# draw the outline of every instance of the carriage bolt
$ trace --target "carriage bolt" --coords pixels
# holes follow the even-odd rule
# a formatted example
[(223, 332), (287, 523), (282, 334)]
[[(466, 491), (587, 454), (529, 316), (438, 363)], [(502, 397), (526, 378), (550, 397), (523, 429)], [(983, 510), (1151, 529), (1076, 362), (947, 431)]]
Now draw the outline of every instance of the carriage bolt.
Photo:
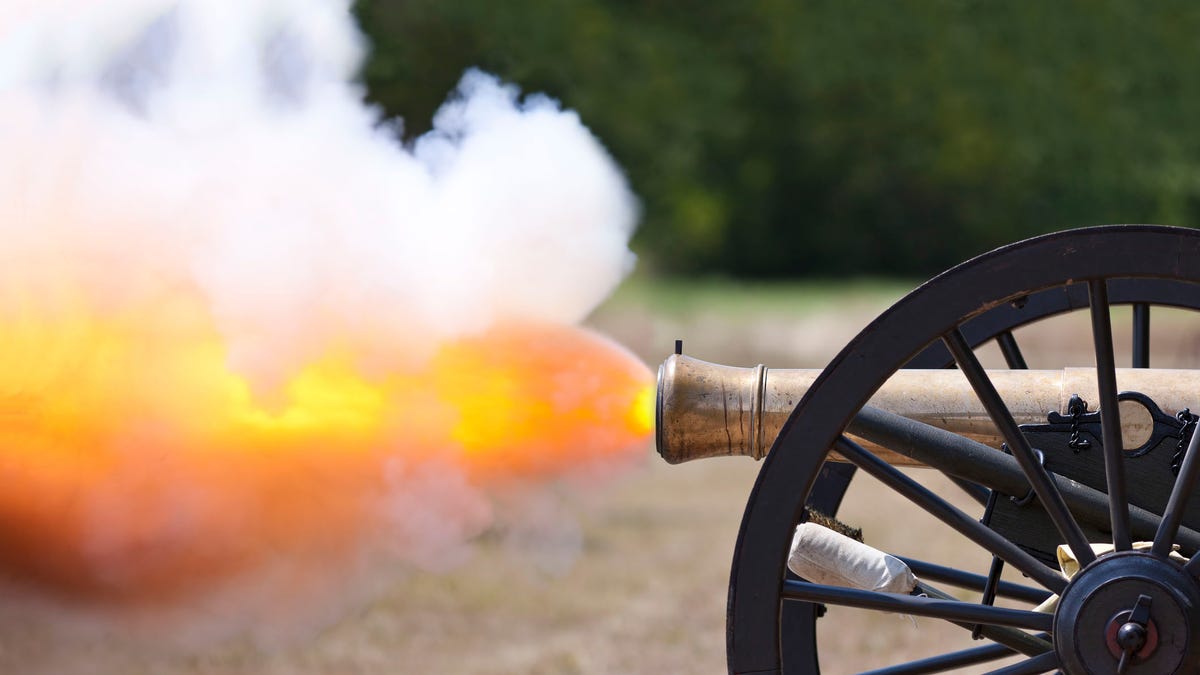
[[(1115, 647), (1121, 651), (1117, 670), (1118, 675), (1124, 673), (1134, 655), (1144, 657), (1153, 652), (1154, 645), (1147, 645), (1149, 634), (1147, 626), (1150, 620), (1150, 606), (1153, 599), (1149, 596), (1140, 594), (1132, 610), (1119, 614), (1113, 619), (1113, 623), (1122, 620), (1122, 615), (1127, 615), (1124, 622), (1118, 629), (1115, 636)], [(1139, 653), (1146, 647), (1146, 654)]]

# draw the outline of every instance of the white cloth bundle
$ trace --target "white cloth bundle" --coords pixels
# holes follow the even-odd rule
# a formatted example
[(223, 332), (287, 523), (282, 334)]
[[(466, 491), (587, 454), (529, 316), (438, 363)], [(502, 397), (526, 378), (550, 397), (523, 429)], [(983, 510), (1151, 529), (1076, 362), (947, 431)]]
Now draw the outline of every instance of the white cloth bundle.
[(806, 522), (796, 528), (788, 561), (788, 568), (800, 577), (814, 583), (876, 591), (899, 593), (910, 593), (917, 585), (916, 577), (904, 562), (893, 556), (815, 523)]

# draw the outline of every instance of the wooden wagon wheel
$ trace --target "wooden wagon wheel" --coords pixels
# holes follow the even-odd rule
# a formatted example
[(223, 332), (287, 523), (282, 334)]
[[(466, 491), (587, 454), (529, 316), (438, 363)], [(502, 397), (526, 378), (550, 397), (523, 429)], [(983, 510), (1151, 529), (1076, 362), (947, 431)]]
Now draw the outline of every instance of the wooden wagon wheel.
[[(1107, 556), (1071, 583), (1070, 591), (1055, 571), (1024, 554), (1019, 546), (948, 507), (944, 500), (857, 447), (842, 434), (873, 392), (900, 367), (937, 367), (958, 363), (994, 419), (1062, 536), (1085, 562), (1092, 559), (1072, 509), (1066, 505), (984, 375), (970, 347), (996, 337), (1011, 367), (1022, 365), (1010, 330), (1024, 323), (1081, 307), (1091, 307), (1099, 381), (1111, 381), (1115, 370), (1108, 314), (1110, 304), (1134, 303), (1134, 365), (1148, 366), (1148, 306), (1158, 304), (1195, 308), (1200, 300), (1200, 234), (1193, 231), (1153, 226), (1114, 226), (1053, 234), (1008, 246), (958, 266), (920, 287), (871, 324), (837, 356), (797, 407), (764, 463), (746, 509), (734, 559), (729, 596), (728, 652), (730, 672), (818, 673), (819, 630), (814, 632), (818, 602), (935, 617), (973, 625), (1004, 626), (1000, 642), (895, 665), (877, 672), (902, 673), (937, 672), (1024, 652), (1029, 658), (1005, 672), (1116, 672), (1107, 615), (1100, 629), (1080, 617), (1102, 609), (1112, 615), (1146, 611), (1135, 602), (1140, 595), (1159, 598), (1149, 614), (1177, 611), (1183, 618), (1155, 637), (1182, 646), (1148, 655), (1132, 652), (1124, 672), (1145, 673), (1195, 667), (1200, 651), (1193, 633), (1200, 629), (1200, 617), (1193, 616), (1200, 590), (1191, 574), (1200, 568), (1165, 562), (1165, 551), (1174, 540), (1183, 510), (1173, 495), (1167, 526), (1154, 533), (1155, 551)], [(863, 469), (1029, 576), (1043, 593), (1067, 591), (1055, 617), (971, 602), (942, 603), (819, 586), (788, 578), (785, 564), (794, 526), (804, 518), (806, 501), (823, 501), (835, 509), (847, 475), (819, 477), (828, 449), (834, 446)], [(1124, 506), (1139, 488), (1119, 478), (1120, 449), (1104, 452), (1114, 503)], [(1118, 584), (1126, 595), (1149, 577), (1170, 579), (1162, 598), (1148, 591), (1127, 601), (1103, 590)], [(1099, 404), (1106, 438), (1115, 438), (1116, 390), (1102, 385)], [(1117, 548), (1127, 548), (1130, 536), (1124, 509), (1114, 507)], [(1200, 462), (1185, 463), (1177, 488), (1182, 496), (1192, 491)], [(1013, 646), (1013, 633), (1047, 635)]]

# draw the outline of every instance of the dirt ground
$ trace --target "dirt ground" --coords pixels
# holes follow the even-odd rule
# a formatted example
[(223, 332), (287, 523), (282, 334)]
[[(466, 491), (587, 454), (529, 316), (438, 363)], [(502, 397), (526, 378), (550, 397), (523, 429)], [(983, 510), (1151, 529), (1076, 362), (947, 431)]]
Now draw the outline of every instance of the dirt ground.
[[(580, 550), (565, 552), (574, 562), (555, 571), (541, 570), (500, 538), (483, 536), (467, 563), (448, 573), (409, 573), (360, 610), (319, 634), (269, 651), (242, 643), (186, 655), (116, 646), (98, 638), (49, 639), (35, 627), (0, 635), (0, 673), (243, 674), (336, 673), (340, 674), (441, 673), (453, 674), (724, 673), (724, 615), (729, 565), (740, 519), (759, 465), (749, 459), (719, 459), (669, 467), (648, 448), (642, 467), (595, 494), (564, 494), (563, 503), (580, 525)], [(689, 355), (736, 365), (770, 364), (794, 367), (820, 367), (869, 320), (906, 290), (905, 284), (873, 284), (806, 293), (803, 287), (769, 290), (719, 285), (687, 295), (635, 287), (624, 291), (594, 315), (590, 324), (627, 345), (650, 364), (657, 364), (681, 337)], [(835, 609), (818, 624), (823, 673), (854, 672), (973, 644), (961, 629), (931, 620)], [(930, 518), (917, 515), (897, 496), (866, 479), (856, 481), (839, 517), (863, 528), (867, 542), (880, 548), (986, 572), (989, 559)], [(1085, 360), (1078, 350), (1089, 338), (1084, 317), (1017, 335), (1031, 350), (1031, 367)], [(1155, 345), (1163, 366), (1194, 362), (1199, 349), (1185, 318), (1165, 318), (1181, 326), (1167, 342)], [(943, 479), (917, 471), (929, 487), (966, 507), (969, 502)], [(1118, 332), (1118, 351), (1129, 342)]]

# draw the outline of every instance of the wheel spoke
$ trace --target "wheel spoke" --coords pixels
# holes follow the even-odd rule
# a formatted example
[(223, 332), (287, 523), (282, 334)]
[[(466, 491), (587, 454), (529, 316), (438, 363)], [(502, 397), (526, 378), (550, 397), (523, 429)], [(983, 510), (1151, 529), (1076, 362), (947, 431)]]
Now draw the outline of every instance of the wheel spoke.
[[(991, 641), (1005, 646), (1015, 652), (1029, 656), (1035, 656), (1053, 649), (1053, 645), (1044, 635), (1036, 636), (1012, 627), (996, 625), (983, 625), (976, 623), (953, 621), (952, 623), (972, 632), (973, 636), (977, 634)], [(924, 582), (919, 582), (913, 594), (921, 595), (937, 599), (957, 602), (958, 598)], [(974, 603), (983, 606), (993, 606), (986, 603)]]
[[(982, 575), (972, 573), (962, 570), (904, 556), (895, 556), (904, 562), (918, 577), (946, 583), (958, 587), (982, 592), (988, 579)], [(1050, 594), (1044, 590), (1002, 580), (997, 587), (998, 595), (1037, 604), (1046, 600)]]
[(966, 622), (1047, 631), (1052, 629), (1053, 615), (1034, 611), (981, 605), (961, 601), (864, 590), (819, 584), (789, 579), (784, 581), (781, 596), (787, 599), (928, 617), (960, 622)]
[(1129, 550), (1133, 547), (1130, 533), (1122, 439), (1117, 392), (1115, 364), (1113, 349), (1110, 313), (1106, 282), (1102, 279), (1089, 281), (1089, 293), (1096, 366), (1097, 384), (1100, 398), (1099, 405), (1102, 427), (1105, 472), (1114, 548), (1118, 551)]
[(1013, 656), (1014, 652), (1000, 644), (990, 644), (940, 655), (861, 673), (859, 675), (924, 675), (943, 672)]
[(1146, 303), (1133, 303), (1132, 348), (1132, 368), (1149, 368), (1150, 354), (1150, 305)]
[(996, 336), (996, 341), (1009, 368), (1016, 370), (1024, 370), (1029, 369), (1020, 349), (1011, 331), (1003, 331)]
[(1055, 593), (1060, 593), (1066, 585), (1065, 579), (1010, 541), (966, 514), (843, 435), (836, 441), (836, 449), (841, 455), (891, 488), (988, 551), (1001, 558)]
[(1052, 651), (1010, 666), (991, 671), (985, 675), (1034, 675), (1051, 671), (1057, 669), (1060, 665), (1057, 653)]
[(1020, 429), (960, 331), (956, 329), (945, 334), (942, 339), (954, 356), (956, 362), (987, 411), (992, 421), (1001, 433), (1057, 530), (1082, 566), (1089, 564), (1095, 559), (1095, 555), (1081, 529), (1067, 507), (1062, 495), (1054, 484), (1047, 471), (1036, 458), (1032, 448)]

